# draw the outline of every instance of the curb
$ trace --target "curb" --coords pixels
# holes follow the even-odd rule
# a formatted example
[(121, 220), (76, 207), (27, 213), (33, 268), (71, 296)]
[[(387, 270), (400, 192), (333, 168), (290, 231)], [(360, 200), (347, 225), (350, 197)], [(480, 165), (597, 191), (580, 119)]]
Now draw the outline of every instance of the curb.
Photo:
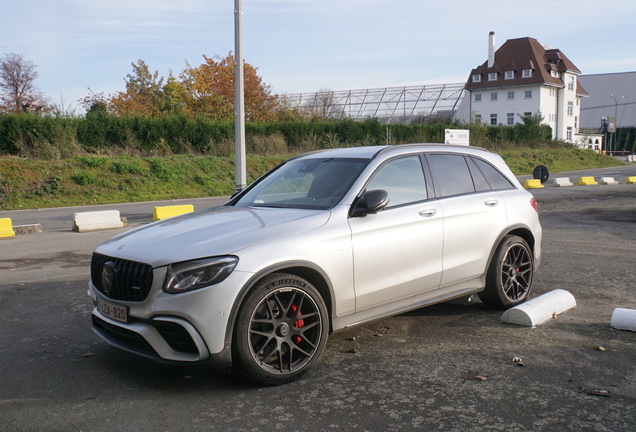
[(9, 238), (14, 237), (16, 233), (15, 232), (12, 227), (12, 222), (10, 218), (1, 218), (0, 221), (0, 238)]
[(154, 208), (153, 221), (157, 221), (184, 214), (194, 212), (194, 206), (190, 204), (189, 205), (185, 205), (163, 206)]
[(591, 185), (598, 185), (598, 182), (595, 181), (594, 177), (581, 177), (578, 182), (578, 185), (584, 186)]
[(121, 219), (119, 210), (108, 210), (106, 211), (100, 211), (75, 213), (74, 218), (73, 226), (72, 230), (80, 233), (106, 229), (122, 228), (124, 224)]
[(501, 322), (520, 325), (524, 326), (535, 327), (544, 323), (562, 313), (575, 307), (576, 302), (573, 296), (567, 291), (560, 289), (556, 289), (505, 311), (501, 317)]
[(566, 187), (573, 186), (569, 178), (556, 178), (551, 181), (550, 185), (554, 187)]
[(613, 328), (619, 330), (626, 330), (636, 332), (636, 310), (620, 308), (616, 308), (613, 313), (611, 318), (610, 325)]

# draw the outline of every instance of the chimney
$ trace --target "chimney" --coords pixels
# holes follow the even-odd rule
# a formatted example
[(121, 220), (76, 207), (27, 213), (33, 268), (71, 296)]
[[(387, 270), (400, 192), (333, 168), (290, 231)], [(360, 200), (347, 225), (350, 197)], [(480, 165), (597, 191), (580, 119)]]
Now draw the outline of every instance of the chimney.
[(488, 68), (489, 68), (493, 67), (495, 59), (495, 33), (496, 32), (492, 31), (489, 33), (488, 50)]

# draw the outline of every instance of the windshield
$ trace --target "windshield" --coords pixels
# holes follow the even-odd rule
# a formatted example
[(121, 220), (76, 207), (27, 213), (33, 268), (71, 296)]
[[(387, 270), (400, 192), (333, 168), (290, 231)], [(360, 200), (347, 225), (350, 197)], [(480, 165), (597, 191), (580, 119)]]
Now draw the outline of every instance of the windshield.
[(249, 189), (234, 205), (244, 207), (269, 207), (315, 209), (328, 209), (336, 205), (344, 196), (369, 161), (368, 159), (339, 158), (318, 159), (305, 159), (291, 160), (270, 173)]

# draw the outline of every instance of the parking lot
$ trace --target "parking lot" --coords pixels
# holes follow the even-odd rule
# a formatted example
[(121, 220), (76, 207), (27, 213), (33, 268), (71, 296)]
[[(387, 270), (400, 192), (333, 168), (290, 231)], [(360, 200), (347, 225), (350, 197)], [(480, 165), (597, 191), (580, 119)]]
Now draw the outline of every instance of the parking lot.
[[(86, 294), (91, 250), (102, 241), (129, 228), (78, 234), (71, 231), (73, 212), (91, 209), (74, 208), (0, 213), (18, 223), (42, 223), (43, 232), (0, 241), (0, 431), (278, 431), (633, 431), (636, 427), (636, 333), (610, 330), (610, 318), (615, 307), (635, 309), (636, 184), (625, 184), (624, 177), (636, 175), (636, 166), (565, 174), (574, 181), (578, 175), (613, 175), (622, 184), (532, 189), (539, 203), (544, 235), (542, 264), (536, 275), (533, 297), (558, 288), (572, 293), (578, 306), (534, 329), (500, 323), (501, 312), (474, 305), (442, 304), (362, 325), (331, 336), (320, 364), (299, 382), (273, 388), (256, 386), (225, 372), (160, 366), (108, 347), (90, 331), (91, 301)], [(132, 226), (151, 221), (153, 203), (98, 207), (119, 209)], [(224, 199), (202, 199), (195, 202), (196, 209), (219, 204)]]

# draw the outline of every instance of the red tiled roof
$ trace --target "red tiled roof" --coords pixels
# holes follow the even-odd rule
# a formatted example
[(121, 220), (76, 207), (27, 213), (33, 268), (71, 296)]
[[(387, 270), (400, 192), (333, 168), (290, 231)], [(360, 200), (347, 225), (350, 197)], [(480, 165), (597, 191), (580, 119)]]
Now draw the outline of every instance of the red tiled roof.
[[(472, 70), (466, 85), (467, 90), (508, 86), (533, 85), (541, 84), (561, 87), (565, 85), (562, 79), (551, 75), (551, 70), (562, 72), (568, 71), (577, 74), (582, 73), (559, 49), (546, 49), (534, 38), (526, 37), (508, 40), (495, 52), (493, 68), (488, 68), (488, 61)], [(526, 69), (532, 69), (532, 76), (528, 78), (522, 78), (522, 71)], [(498, 79), (494, 81), (488, 81), (488, 73), (498, 72)], [(514, 79), (504, 79), (504, 71), (514, 71)], [(483, 75), (480, 82), (472, 82), (475, 74)], [(585, 90), (578, 85), (577, 94), (586, 95)]]

